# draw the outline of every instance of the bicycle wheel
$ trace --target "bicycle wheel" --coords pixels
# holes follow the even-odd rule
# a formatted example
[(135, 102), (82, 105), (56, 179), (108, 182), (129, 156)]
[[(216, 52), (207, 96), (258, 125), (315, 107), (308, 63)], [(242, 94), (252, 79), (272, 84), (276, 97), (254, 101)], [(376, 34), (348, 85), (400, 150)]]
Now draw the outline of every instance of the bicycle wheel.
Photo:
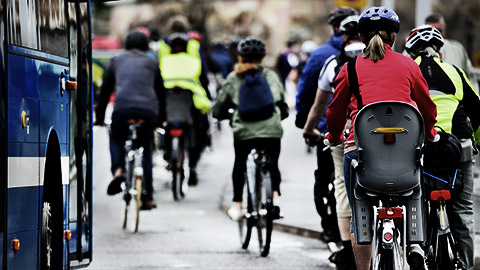
[(249, 191), (248, 178), (245, 185), (243, 198), (248, 198), (242, 202), (242, 209), (247, 209), (247, 214), (242, 220), (238, 222), (240, 239), (241, 243), (243, 249), (247, 249), (249, 245), (251, 237), (252, 231), (256, 221), (251, 214), (253, 211), (252, 196), (250, 190)]
[(135, 196), (136, 202), (136, 216), (135, 225), (133, 229), (133, 233), (137, 233), (138, 232), (139, 220), (141, 206), (142, 202), (141, 203), (142, 187), (142, 178), (140, 177), (136, 177), (135, 186), (136, 192)]
[(128, 219), (130, 202), (132, 198), (131, 192), (133, 175), (134, 157), (129, 157), (129, 152), (127, 152), (126, 159), (126, 175), (125, 188), (123, 196), (124, 204), (124, 216), (122, 228), (125, 229), (127, 228)]
[(182, 197), (182, 168), (183, 164), (179, 163), (181, 162), (180, 151), (179, 146), (180, 140), (178, 137), (174, 137), (173, 139), (172, 137), (172, 156), (170, 161), (172, 166), (171, 165), (172, 177), (172, 184), (171, 186), (174, 199), (176, 201), (180, 200)]
[(438, 235), (437, 248), (438, 253), (437, 254), (437, 258), (436, 263), (437, 269), (452, 270), (456, 270), (455, 257), (454, 250), (453, 252), (451, 244), (449, 241), (449, 234), (445, 234), (441, 235)]
[(257, 183), (256, 187), (257, 189), (257, 221), (256, 225), (257, 229), (259, 246), (261, 256), (264, 257), (268, 256), (270, 248), (271, 236), (273, 228), (273, 199), (271, 179), (270, 172), (264, 168), (262, 168), (257, 175), (257, 179), (261, 179)]
[(394, 259), (393, 250), (389, 250), (383, 249), (380, 252), (379, 268), (377, 269), (384, 270), (396, 270), (394, 262), (395, 263)]

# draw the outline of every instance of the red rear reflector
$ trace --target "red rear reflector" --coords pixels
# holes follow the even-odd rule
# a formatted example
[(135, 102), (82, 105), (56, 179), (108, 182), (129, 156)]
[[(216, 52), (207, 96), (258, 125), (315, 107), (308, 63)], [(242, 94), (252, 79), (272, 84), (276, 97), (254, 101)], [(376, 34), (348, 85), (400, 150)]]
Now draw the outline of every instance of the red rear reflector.
[(392, 233), (388, 232), (384, 234), (384, 238), (387, 242), (388, 241), (392, 240), (393, 236)]
[(70, 240), (72, 236), (71, 230), (65, 230), (64, 233), (64, 237), (66, 240)]
[(16, 251), (20, 249), (20, 240), (18, 239), (13, 239), (15, 240), (11, 240), (11, 249)]
[(383, 134), (384, 142), (387, 144), (394, 143), (396, 140), (395, 134), (390, 133), (388, 134)]
[(432, 191), (430, 195), (430, 199), (433, 201), (445, 201), (450, 199), (451, 197), (450, 191), (448, 190), (434, 190), (436, 191)]
[(183, 134), (183, 130), (181, 129), (171, 129), (170, 131), (170, 135), (176, 137), (178, 137), (182, 135)]
[(400, 208), (381, 208), (383, 209), (379, 209), (379, 218), (382, 219), (401, 218), (402, 216), (402, 209)]

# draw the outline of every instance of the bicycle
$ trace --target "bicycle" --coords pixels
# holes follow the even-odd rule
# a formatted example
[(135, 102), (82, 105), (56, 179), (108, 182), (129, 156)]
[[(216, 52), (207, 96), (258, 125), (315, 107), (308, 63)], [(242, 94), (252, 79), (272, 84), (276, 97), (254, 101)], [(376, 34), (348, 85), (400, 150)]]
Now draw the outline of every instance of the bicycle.
[(274, 214), (273, 213), (273, 198), (272, 183), (270, 171), (270, 161), (268, 155), (262, 150), (253, 149), (248, 156), (246, 163), (247, 169), (245, 174), (246, 182), (246, 187), (244, 190), (247, 194), (246, 199), (246, 203), (244, 199), (242, 209), (246, 210), (243, 220), (238, 222), (241, 242), (243, 249), (248, 249), (252, 233), (254, 226), (257, 230), (257, 237), (259, 245), (260, 255), (264, 257), (268, 256), (270, 250), (271, 234), (272, 236)]
[(169, 129), (169, 133), (171, 137), (171, 153), (169, 161), (170, 161), (170, 169), (172, 173), (172, 178), (171, 187), (173, 196), (175, 201), (177, 201), (184, 198), (187, 191), (188, 187), (185, 182), (186, 176), (185, 164), (186, 146), (186, 141), (185, 130), (183, 126), (178, 122), (174, 122)]
[(143, 172), (142, 161), (144, 148), (139, 145), (137, 133), (138, 129), (144, 124), (144, 120), (138, 120), (130, 119), (128, 122), (128, 127), (129, 131), (125, 145), (125, 176), (126, 174), (125, 188), (123, 192), (124, 210), (123, 229), (126, 229), (129, 218), (129, 208), (132, 197), (135, 201), (136, 205), (134, 215), (133, 233), (137, 233), (138, 231), (140, 212), (142, 202), (141, 198), (143, 187)]
[(188, 144), (190, 141), (193, 122), (193, 116), (192, 111), (194, 108), (192, 98), (192, 91), (176, 87), (176, 88), (167, 90), (166, 96), (167, 126), (167, 131), (170, 137), (169, 140), (168, 158), (169, 162), (169, 167), (172, 173), (171, 187), (174, 200), (178, 201), (184, 198), (188, 190), (188, 186), (185, 180), (189, 178), (187, 174), (189, 171), (185, 163)]
[(358, 146), (358, 160), (353, 160), (350, 175), (355, 239), (358, 244), (372, 244), (371, 269), (410, 269), (407, 260), (407, 246), (414, 244), (422, 244), (424, 239), (421, 160), (421, 149), (424, 139), (423, 120), (417, 109), (407, 103), (395, 102), (378, 102), (366, 106), (358, 112), (354, 127), (356, 145)]
[(447, 213), (448, 202), (452, 197), (452, 191), (457, 192), (461, 192), (461, 183), (463, 174), (460, 170), (456, 170), (452, 181), (450, 182), (425, 172), (424, 172), (429, 196), (426, 202), (428, 211), (428, 229), (425, 247), (427, 267), (431, 270), (454, 270), (461, 269), (458, 255), (456, 242), (452, 234)]

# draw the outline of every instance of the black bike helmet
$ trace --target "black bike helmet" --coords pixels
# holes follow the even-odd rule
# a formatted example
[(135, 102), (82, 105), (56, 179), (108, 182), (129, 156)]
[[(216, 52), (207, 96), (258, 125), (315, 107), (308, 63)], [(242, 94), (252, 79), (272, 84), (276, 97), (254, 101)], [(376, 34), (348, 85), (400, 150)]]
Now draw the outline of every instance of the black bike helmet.
[(182, 52), (186, 52), (187, 50), (188, 41), (189, 39), (187, 34), (183, 33), (172, 33), (168, 38), (168, 42), (171, 48), (172, 53)]
[(434, 27), (430, 25), (422, 25), (412, 30), (406, 40), (405, 48), (408, 53), (415, 53), (419, 50), (423, 49), (427, 47), (432, 47), (436, 50), (439, 50), (444, 44), (444, 40), (439, 30)]
[(137, 30), (133, 30), (128, 33), (126, 38), (125, 41), (125, 48), (126, 50), (137, 49), (143, 51), (147, 51), (149, 48), (149, 41), (147, 36), (143, 33)]
[(349, 36), (357, 36), (358, 34), (358, 21), (360, 17), (357, 15), (352, 15), (345, 18), (345, 19), (341, 21), (340, 25), (339, 30), (341, 34), (345, 34)]
[(266, 48), (264, 42), (258, 38), (254, 37), (248, 37), (240, 41), (237, 47), (237, 51), (238, 55), (239, 55), (246, 58), (257, 59), (262, 59), (266, 54)]
[(368, 33), (372, 32), (379, 31), (393, 32), (398, 33), (400, 28), (400, 23), (398, 15), (391, 9), (384, 7), (371, 7), (361, 13), (358, 26), (360, 33)]
[(347, 7), (341, 7), (333, 10), (328, 14), (328, 18), (327, 20), (328, 24), (329, 24), (335, 27), (339, 27), (342, 20), (343, 20), (347, 17), (353, 15), (358, 15), (357, 11), (351, 8)]

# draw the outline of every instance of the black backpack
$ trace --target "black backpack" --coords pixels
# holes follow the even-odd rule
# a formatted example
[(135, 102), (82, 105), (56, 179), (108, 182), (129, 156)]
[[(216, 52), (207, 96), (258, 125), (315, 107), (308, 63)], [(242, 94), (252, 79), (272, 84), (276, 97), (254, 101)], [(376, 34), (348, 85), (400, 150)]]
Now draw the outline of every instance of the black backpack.
[(439, 142), (426, 142), (422, 150), (424, 157), (423, 159), (424, 163), (425, 182), (427, 190), (431, 190), (446, 189), (451, 191), (455, 194), (459, 192), (463, 189), (463, 172), (458, 169), (462, 153), (462, 147), (460, 141), (452, 134), (447, 133), (443, 131), (439, 132), (440, 138)]
[(245, 77), (239, 89), (239, 102), (237, 110), (240, 119), (246, 122), (254, 122), (264, 120), (272, 117), (275, 111), (275, 104), (271, 90), (266, 79), (262, 74), (262, 68), (254, 71), (248, 71), (245, 75)]

